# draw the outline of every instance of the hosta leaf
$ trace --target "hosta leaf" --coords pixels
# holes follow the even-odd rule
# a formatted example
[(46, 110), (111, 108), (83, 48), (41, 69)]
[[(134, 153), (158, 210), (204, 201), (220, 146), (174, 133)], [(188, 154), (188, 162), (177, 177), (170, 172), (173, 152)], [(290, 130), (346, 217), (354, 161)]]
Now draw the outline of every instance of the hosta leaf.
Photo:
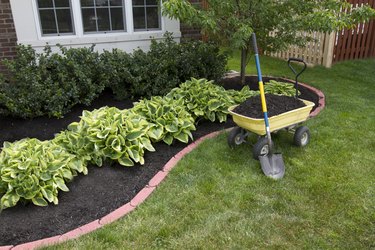
[(47, 199), (49, 202), (53, 202), (54, 201), (54, 197), (53, 193), (50, 189), (42, 187), (41, 186), (41, 191), (43, 195), (43, 197)]
[(204, 116), (204, 112), (202, 110), (198, 109), (194, 109), (193, 111), (194, 113), (197, 117)]
[(119, 164), (125, 166), (134, 166), (134, 162), (125, 154), (120, 158), (118, 160)]
[(184, 143), (188, 143), (189, 138), (187, 134), (183, 133), (180, 133), (174, 136), (177, 140), (178, 140)]
[(114, 148), (108, 147), (104, 149), (103, 149), (102, 153), (104, 157), (104, 158), (117, 159), (123, 154), (123, 152), (119, 152), (112, 149)]
[(108, 147), (110, 147), (115, 140), (117, 140), (117, 136), (113, 135), (110, 135), (106, 140), (105, 145)]
[(58, 199), (56, 195), (55, 197), (54, 195), (52, 203), (53, 202), (56, 206), (58, 203)]
[(83, 171), (81, 172), (85, 175), (89, 174), (88, 173), (88, 168), (85, 166), (83, 166)]
[(174, 124), (168, 124), (170, 125), (166, 125), (165, 128), (168, 132), (173, 133), (177, 132), (178, 131), (178, 127)]
[(210, 121), (214, 122), (215, 120), (215, 113), (213, 112), (209, 112), (207, 113), (207, 117)]
[(79, 123), (78, 122), (74, 122), (70, 124), (69, 124), (67, 128), (69, 129), (67, 130), (75, 131), (79, 130)]
[(141, 165), (144, 165), (144, 158), (142, 157), (140, 157), (139, 162)]
[(50, 180), (52, 177), (50, 173), (48, 172), (43, 172), (40, 176), (41, 180), (46, 181)]
[(93, 158), (92, 156), (92, 161), (99, 167), (101, 167), (103, 164), (103, 160), (101, 156), (94, 156)]
[(173, 136), (169, 134), (167, 135), (163, 138), (163, 140), (167, 145), (171, 145), (173, 141)]
[(48, 171), (53, 172), (54, 172), (63, 167), (66, 164), (62, 161), (57, 159), (57, 160), (52, 161), (48, 167)]
[(114, 151), (119, 152), (123, 151), (122, 150), (122, 148), (121, 143), (119, 139), (114, 139), (116, 140), (112, 141), (111, 147)]
[(83, 167), (84, 169), (83, 162), (81, 160), (75, 159), (73, 160), (71, 160), (69, 166), (70, 168), (75, 170), (81, 173), (82, 171), (83, 173)]
[(217, 109), (224, 104), (220, 101), (216, 99), (212, 99), (214, 100), (210, 100), (207, 105), (208, 105), (208, 109), (211, 111), (213, 111)]
[(162, 107), (159, 107), (156, 112), (157, 113), (151, 113), (154, 114), (156, 115), (156, 117), (160, 117), (164, 114), (163, 110), (164, 111)]
[(156, 127), (154, 127), (150, 128), (150, 129), (147, 134), (148, 134), (149, 137), (156, 140), (160, 140), (162, 138), (163, 134), (163, 128), (160, 126)]
[(144, 148), (146, 148), (148, 151), (153, 152), (155, 151), (155, 149), (152, 145), (149, 139), (144, 137), (142, 137), (141, 140), (141, 142)]
[(67, 168), (63, 168), (62, 170), (63, 176), (65, 179), (72, 180), (73, 178), (72, 172), (68, 169)]
[(220, 124), (222, 122), (225, 122), (227, 119), (227, 115), (222, 113), (218, 113), (217, 116), (219, 120)]
[(148, 101), (147, 100), (146, 106), (151, 114), (153, 114), (157, 112), (158, 106), (157, 107), (156, 103)]
[(37, 196), (39, 197), (35, 197), (31, 199), (33, 203), (34, 204), (38, 206), (46, 206), (48, 205), (47, 201), (42, 197), (44, 196)]
[(66, 186), (64, 180), (62, 178), (56, 177), (54, 179), (55, 183), (60, 190), (67, 192), (69, 191), (68, 187)]
[(191, 110), (197, 107), (197, 104), (192, 103), (188, 103), (187, 106), (188, 109)]
[(166, 122), (164, 118), (162, 117), (160, 117), (156, 119), (156, 123), (162, 126), (165, 126), (166, 124)]
[(131, 131), (133, 132), (129, 132), (126, 136), (126, 140), (127, 139), (131, 141), (136, 139), (140, 137), (144, 134), (144, 131)]
[(187, 134), (189, 138), (193, 140), (193, 136), (191, 132), (188, 130), (185, 129), (181, 131), (186, 134)]
[(4, 195), (2, 197), (0, 201), (1, 207), (2, 208), (12, 207), (16, 205), (20, 198), (20, 196), (15, 193), (17, 192), (13, 191), (8, 193), (7, 193)]
[(105, 138), (109, 135), (110, 131), (110, 129), (108, 128), (96, 134), (96, 137), (100, 139), (104, 139)]

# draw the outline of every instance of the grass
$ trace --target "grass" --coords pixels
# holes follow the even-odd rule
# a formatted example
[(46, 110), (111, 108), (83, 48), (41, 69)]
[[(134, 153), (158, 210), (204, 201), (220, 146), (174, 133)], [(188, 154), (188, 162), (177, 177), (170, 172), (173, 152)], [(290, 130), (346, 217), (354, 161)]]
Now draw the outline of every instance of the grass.
[[(305, 148), (298, 148), (291, 145), (292, 135), (283, 132), (274, 137), (275, 142), (282, 151), (286, 167), (286, 175), (282, 180), (276, 181), (267, 178), (262, 174), (259, 163), (251, 158), (251, 144), (243, 144), (232, 150), (227, 146), (225, 133), (204, 142), (195, 150), (184, 158), (172, 171), (168, 177), (144, 203), (129, 215), (99, 230), (79, 238), (47, 249), (248, 249), (375, 249), (375, 64), (375, 60), (360, 60), (340, 63), (329, 69), (321, 67), (308, 68), (300, 80), (320, 89), (326, 94), (326, 108), (315, 118), (306, 122), (311, 131), (311, 143)], [(285, 62), (267, 57), (261, 57), (262, 70), (265, 75), (283, 76), (293, 78)], [(239, 57), (229, 60), (229, 68), (239, 70)], [(246, 72), (254, 74), (256, 70), (251, 62)]]

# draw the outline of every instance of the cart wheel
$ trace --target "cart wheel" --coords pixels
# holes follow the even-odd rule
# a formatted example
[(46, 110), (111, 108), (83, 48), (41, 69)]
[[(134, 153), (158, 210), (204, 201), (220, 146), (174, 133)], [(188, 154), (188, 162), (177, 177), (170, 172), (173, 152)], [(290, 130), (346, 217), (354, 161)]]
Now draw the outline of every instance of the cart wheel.
[[(266, 137), (261, 137), (256, 143), (253, 147), (253, 158), (257, 160), (258, 160), (258, 157), (261, 156), (267, 155), (269, 153), (269, 149), (268, 140)], [(272, 144), (272, 141), (271, 142)]]
[(231, 130), (227, 139), (228, 143), (228, 145), (232, 148), (234, 148), (239, 145), (243, 143), (244, 142), (246, 137), (247, 137), (247, 133), (243, 128), (239, 127), (236, 127)]
[(309, 127), (304, 126), (300, 126), (302, 127), (297, 128), (294, 134), (294, 143), (296, 146), (303, 147), (307, 145), (309, 143), (310, 139), (310, 132), (308, 128)]

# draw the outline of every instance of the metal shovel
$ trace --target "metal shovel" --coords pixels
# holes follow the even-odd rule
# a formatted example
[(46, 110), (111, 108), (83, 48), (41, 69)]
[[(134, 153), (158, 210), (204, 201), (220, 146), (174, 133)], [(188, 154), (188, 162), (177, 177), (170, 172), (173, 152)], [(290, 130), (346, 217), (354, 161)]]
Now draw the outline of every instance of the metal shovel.
[(285, 167), (282, 156), (281, 154), (274, 154), (273, 151), (273, 143), (272, 143), (267, 111), (266, 100), (265, 96), (261, 70), (260, 65), (259, 57), (255, 32), (252, 35), (253, 48), (255, 53), (255, 59), (257, 72), (262, 106), (262, 110), (264, 114), (264, 119), (266, 131), (266, 135), (268, 140), (269, 151), (267, 155), (259, 156), (259, 160), (261, 165), (262, 170), (265, 175), (274, 179), (280, 179), (284, 176), (285, 172)]

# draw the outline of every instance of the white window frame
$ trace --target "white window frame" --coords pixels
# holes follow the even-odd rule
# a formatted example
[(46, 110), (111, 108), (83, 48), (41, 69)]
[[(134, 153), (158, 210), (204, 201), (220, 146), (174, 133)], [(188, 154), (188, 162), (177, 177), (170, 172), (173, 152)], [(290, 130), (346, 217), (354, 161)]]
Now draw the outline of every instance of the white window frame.
[[(145, 18), (144, 16), (145, 22), (145, 28), (139, 29), (134, 29), (134, 19), (132, 19), (133, 23), (133, 28), (135, 32), (149, 31), (153, 31), (162, 29), (162, 25), (161, 23), (162, 17), (161, 10), (161, 6), (147, 5), (146, 0), (142, 0), (144, 1), (143, 5), (135, 5), (135, 8), (143, 8), (144, 14), (145, 12)], [(147, 8), (149, 8), (150, 7), (158, 7), (159, 15), (159, 20), (160, 28), (148, 28), (147, 25), (148, 20), (147, 13)], [(134, 8), (132, 4), (132, 12)]]
[(37, 0), (32, 0), (33, 9), (38, 39), (42, 41), (45, 41), (57, 39), (61, 39), (68, 40), (66, 39), (85, 38), (91, 38), (100, 37), (104, 38), (117, 37), (123, 35), (132, 35), (136, 34), (141, 36), (144, 35), (148, 35), (158, 33), (165, 33), (165, 21), (162, 15), (160, 7), (160, 29), (144, 30), (134, 30), (133, 16), (132, 5), (132, 0), (123, 0), (124, 4), (125, 12), (124, 10), (125, 17), (126, 31), (97, 32), (89, 32), (85, 33), (83, 27), (82, 11), (81, 10), (80, 0), (71, 0), (72, 15), (73, 23), (73, 29), (75, 32), (75, 34), (51, 35), (42, 35), (41, 25)]
[(17, 43), (29, 45), (38, 53), (42, 52), (46, 44), (49, 44), (54, 52), (60, 51), (56, 44), (71, 48), (88, 47), (95, 43), (94, 49), (99, 52), (112, 49), (117, 48), (129, 53), (133, 52), (136, 49), (148, 50), (151, 43), (151, 39), (162, 40), (166, 31), (171, 32), (177, 42), (181, 37), (180, 24), (178, 20), (169, 18), (165, 16), (161, 16), (161, 30), (139, 31), (133, 31), (133, 25), (132, 4), (131, 0), (125, 0), (125, 8), (127, 20), (126, 24), (127, 32), (104, 33), (84, 34), (81, 19), (80, 0), (71, 0), (74, 21), (75, 35), (46, 36), (42, 36), (36, 0), (9, 0), (10, 2), (17, 38)]
[(60, 8), (54, 6), (51, 8), (47, 8), (39, 7), (37, 2), (39, 1), (37, 0), (35, 0), (35, 4), (36, 8), (38, 21), (40, 34), (45, 37), (51, 36), (52, 37), (57, 37), (64, 36), (75, 35), (75, 22), (73, 14), (73, 9), (72, 0), (69, 0), (70, 4), (70, 9), (72, 25), (72, 32), (68, 33), (59, 33), (59, 32), (55, 34), (43, 34), (42, 29), (42, 23), (40, 14), (39, 10), (44, 9), (50, 9), (54, 11), (54, 15), (56, 24), (57, 31), (59, 30), (58, 25), (56, 14), (56, 10)]
[[(108, 33), (117, 33), (126, 32), (127, 30), (127, 19), (125, 7), (125, 4), (123, 0), (121, 0), (123, 4), (121, 7), (123, 16), (123, 20), (124, 30), (117, 30), (99, 31), (87, 31), (83, 33), (85, 34), (89, 34)], [(101, 6), (97, 7), (98, 6), (80, 6), (81, 11), (81, 15), (84, 8), (85, 9), (93, 9), (97, 16), (97, 10), (102, 8)], [(112, 26), (112, 16), (109, 17), (110, 26)], [(111, 14), (111, 9), (114, 8), (121, 8), (117, 6), (112, 8), (108, 6), (106, 6), (110, 8), (109, 11)], [(96, 29), (98, 29), (98, 23), (96, 23)], [(83, 26), (83, 19), (81, 19), (82, 23)]]

